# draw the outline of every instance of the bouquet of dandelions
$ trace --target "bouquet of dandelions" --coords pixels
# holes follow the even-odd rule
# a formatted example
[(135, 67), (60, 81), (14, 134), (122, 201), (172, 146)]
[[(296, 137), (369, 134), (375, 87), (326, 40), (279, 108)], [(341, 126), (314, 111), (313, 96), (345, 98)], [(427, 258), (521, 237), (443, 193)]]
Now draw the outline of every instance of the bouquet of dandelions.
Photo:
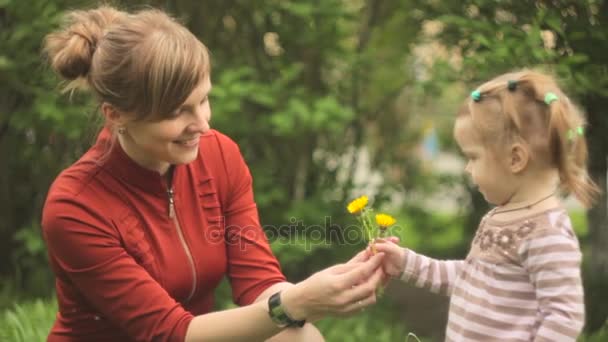
[(357, 198), (348, 204), (347, 207), (348, 212), (356, 216), (361, 228), (364, 238), (371, 248), (373, 254), (376, 254), (376, 250), (374, 244), (377, 239), (386, 237), (389, 228), (396, 223), (396, 219), (387, 214), (381, 213), (375, 215), (375, 223), (372, 219), (373, 209), (367, 207), (368, 201), (368, 196), (362, 196)]

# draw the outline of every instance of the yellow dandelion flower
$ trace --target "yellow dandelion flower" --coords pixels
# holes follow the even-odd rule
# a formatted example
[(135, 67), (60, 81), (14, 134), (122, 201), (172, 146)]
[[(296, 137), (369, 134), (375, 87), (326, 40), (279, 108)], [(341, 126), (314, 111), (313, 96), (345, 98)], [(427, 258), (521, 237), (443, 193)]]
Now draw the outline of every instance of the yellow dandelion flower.
[(348, 212), (352, 214), (357, 214), (363, 210), (368, 203), (368, 197), (366, 196), (362, 196), (358, 198), (349, 203), (347, 207)]
[(393, 217), (389, 215), (385, 214), (378, 214), (374, 217), (376, 218), (376, 222), (378, 225), (380, 229), (385, 229), (392, 225), (396, 223), (396, 219)]

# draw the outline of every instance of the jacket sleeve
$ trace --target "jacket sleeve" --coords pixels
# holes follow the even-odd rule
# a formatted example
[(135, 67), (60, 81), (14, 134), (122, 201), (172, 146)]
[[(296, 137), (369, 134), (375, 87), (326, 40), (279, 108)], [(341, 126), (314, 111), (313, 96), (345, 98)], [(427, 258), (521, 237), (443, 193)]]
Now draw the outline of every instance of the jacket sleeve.
[(120, 236), (112, 223), (105, 216), (83, 205), (86, 201), (79, 197), (63, 196), (55, 196), (48, 199), (43, 212), (42, 228), (49, 255), (61, 275), (74, 285), (93, 308), (98, 311), (100, 316), (120, 328), (136, 341), (183, 341), (189, 324), (193, 316), (171, 297), (126, 251), (122, 246)]
[(226, 227), (226, 236), (228, 267), (228, 277), (231, 283), (233, 298), (238, 305), (247, 305), (251, 303), (266, 289), (272, 285), (286, 281), (279, 264), (271, 250), (266, 236), (260, 224), (252, 187), (252, 177), (236, 143), (225, 136), (218, 133), (218, 137), (227, 177), (224, 204), (224, 212)]

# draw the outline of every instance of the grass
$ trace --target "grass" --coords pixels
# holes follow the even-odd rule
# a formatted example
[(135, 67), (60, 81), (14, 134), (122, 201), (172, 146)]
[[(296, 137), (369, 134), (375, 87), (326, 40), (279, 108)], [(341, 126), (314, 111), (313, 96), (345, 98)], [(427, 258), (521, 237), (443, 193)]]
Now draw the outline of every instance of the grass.
[(45, 299), (36, 299), (36, 300), (16, 304), (0, 313), (0, 341), (28, 342), (45, 341), (54, 321), (57, 310), (57, 306), (55, 300)]
[[(373, 307), (369, 307), (366, 311), (349, 318), (329, 318), (315, 323), (324, 336), (327, 342), (342, 341), (346, 340), (355, 342), (364, 341), (392, 342), (397, 341), (418, 341), (413, 337), (407, 337), (411, 332), (402, 323), (394, 321), (394, 308), (389, 304), (381, 302)], [(45, 341), (55, 318), (57, 307), (55, 300), (45, 299), (38, 299), (16, 304), (0, 313), (0, 341), (27, 342)], [(582, 342), (599, 342), (608, 341), (608, 325), (592, 336), (583, 336), (577, 341)], [(419, 341), (426, 342), (431, 341), (420, 336)]]
[[(410, 332), (404, 324), (396, 319), (397, 315), (394, 308), (389, 304), (381, 301), (376, 305), (368, 308), (363, 312), (355, 315), (349, 318), (328, 318), (315, 323), (315, 325), (320, 331), (328, 342), (339, 341), (348, 341), (359, 342), (374, 341), (383, 342), (406, 341), (406, 337)], [(409, 342), (415, 342), (417, 339), (409, 337)], [(425, 342), (430, 341), (420, 338), (420, 342)]]

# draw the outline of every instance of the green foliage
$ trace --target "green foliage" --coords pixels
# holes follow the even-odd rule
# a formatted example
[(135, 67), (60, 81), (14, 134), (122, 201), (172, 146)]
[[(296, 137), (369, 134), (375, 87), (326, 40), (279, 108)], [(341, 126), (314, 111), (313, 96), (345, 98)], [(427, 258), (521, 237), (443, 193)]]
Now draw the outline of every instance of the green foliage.
[[(608, 68), (604, 59), (608, 52), (607, 0), (569, 2), (468, 0), (464, 1), (331, 0), (317, 1), (240, 1), (145, 0), (122, 2), (126, 8), (138, 8), (142, 5), (163, 6), (176, 15), (210, 48), (212, 59), (212, 126), (236, 139), (252, 171), (258, 207), (275, 252), (290, 280), (297, 281), (324, 267), (347, 260), (365, 245), (361, 242), (332, 240), (330, 233), (347, 229), (354, 220), (343, 210), (347, 202), (366, 189), (371, 180), (355, 181), (363, 148), (370, 153), (370, 172), (378, 172), (383, 180), (376, 197), (378, 208), (389, 203), (394, 192), (428, 193), (461, 181), (460, 176), (436, 176), (416, 157), (416, 148), (427, 124), (433, 123), (442, 134), (441, 143), (448, 150), (454, 147), (451, 135), (452, 119), (459, 103), (474, 86), (499, 73), (521, 67), (541, 67), (558, 75), (589, 113), (590, 121), (603, 140), (592, 140), (592, 160), (602, 160), (607, 119), (602, 115), (608, 93)], [(48, 296), (53, 287), (38, 224), (45, 195), (54, 177), (87, 149), (100, 122), (88, 94), (63, 95), (40, 54), (42, 39), (58, 25), (61, 15), (68, 9), (95, 6), (91, 1), (0, 0), (0, 156), (0, 259), (11, 260), (0, 265), (4, 295)], [(409, 203), (396, 217), (398, 222), (393, 231), (404, 245), (437, 257), (462, 257), (484, 208), (483, 199), (473, 191), (463, 200), (463, 214), (453, 217), (418, 208)], [(318, 323), (330, 342), (353, 336), (353, 340), (404, 340), (406, 331), (391, 308), (383, 305), (345, 321), (331, 319)], [(15, 306), (4, 313), (0, 331), (12, 331), (28, 341), (39, 339), (25, 333), (47, 330), (54, 316), (53, 301)], [(446, 58), (428, 67), (412, 48), (423, 43), (442, 44)], [(575, 213), (572, 220), (584, 246), (594, 240), (595, 224), (587, 227), (585, 214)], [(227, 283), (218, 289), (218, 308), (232, 307)], [(443, 28), (435, 35), (422, 35), (421, 25), (439, 21)], [(287, 241), (294, 219), (311, 228)], [(549, 31), (556, 36), (556, 48), (546, 48), (542, 35)], [(38, 315), (48, 314), (48, 324), (39, 324)], [(15, 300), (0, 298), (0, 306)], [(441, 51), (434, 49), (429, 54), (442, 56)], [(462, 57), (458, 62), (446, 57)]]
[(15, 304), (12, 308), (7, 309), (0, 312), (0, 340), (4, 341), (21, 342), (28, 342), (45, 341), (53, 323), (57, 312), (57, 303), (53, 300), (46, 300), (38, 299), (34, 301)]
[[(264, 224), (280, 225), (292, 218), (312, 218), (308, 224), (323, 224), (323, 216), (338, 217), (353, 188), (348, 175), (355, 172), (357, 157), (340, 160), (346, 152), (364, 145), (376, 145), (375, 137), (366, 137), (365, 128), (370, 117), (381, 113), (387, 123), (390, 117), (404, 115), (390, 106), (407, 78), (395, 71), (394, 65), (406, 62), (412, 35), (406, 40), (394, 30), (398, 27), (413, 32), (417, 30), (415, 24), (408, 24), (407, 5), (396, 1), (370, 3), (329, 0), (313, 4), (287, 1), (240, 2), (231, 6), (222, 1), (202, 2), (177, 1), (133, 1), (124, 7), (137, 8), (142, 4), (165, 6), (188, 25), (209, 46), (212, 53), (214, 89), (211, 94), (213, 110), (213, 126), (233, 137), (239, 143), (254, 176), (257, 201)], [(57, 27), (65, 10), (92, 6), (89, 1), (6, 1), (0, 2), (0, 38), (3, 48), (0, 54), (0, 90), (4, 95), (0, 103), (0, 146), (3, 162), (0, 166), (0, 248), (0, 256), (13, 262), (0, 265), (0, 273), (10, 275), (17, 288), (36, 295), (48, 293), (52, 280), (43, 252), (37, 248), (41, 242), (38, 223), (46, 192), (55, 176), (83, 153), (89, 145), (100, 121), (88, 94), (77, 93), (70, 97), (60, 94), (57, 77), (53, 76), (41, 55), (42, 37)], [(374, 161), (379, 169), (383, 163), (396, 163), (388, 157)], [(346, 180), (336, 181), (339, 173), (347, 174)], [(377, 53), (381, 53), (381, 63), (377, 63)], [(204, 13), (205, 21), (201, 17), (192, 13)], [(412, 136), (398, 133), (397, 138)]]
[[(9, 0), (0, 3), (0, 40), (2, 47), (0, 54), (0, 91), (3, 95), (0, 100), (0, 154), (2, 158), (0, 165), (0, 204), (0, 258), (13, 261), (4, 263), (0, 267), (0, 275), (14, 275), (15, 288), (36, 295), (48, 295), (52, 288), (52, 278), (42, 248), (39, 225), (42, 205), (47, 189), (57, 173), (83, 151), (83, 142), (89, 120), (86, 114), (90, 109), (87, 100), (76, 96), (71, 102), (58, 92), (57, 79), (50, 74), (42, 62), (41, 45), (44, 35), (57, 25), (65, 3), (61, 1), (48, 2), (39, 0), (26, 2)], [(71, 0), (70, 5), (79, 5)]]

